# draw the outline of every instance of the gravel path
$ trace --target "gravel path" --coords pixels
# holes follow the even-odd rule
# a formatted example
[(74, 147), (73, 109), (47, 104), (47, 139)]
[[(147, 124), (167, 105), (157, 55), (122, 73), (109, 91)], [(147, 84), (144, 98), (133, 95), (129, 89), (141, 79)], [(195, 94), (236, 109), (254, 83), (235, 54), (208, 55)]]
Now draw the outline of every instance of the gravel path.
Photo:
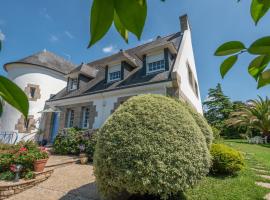
[(59, 200), (99, 200), (99, 199), (95, 183), (95, 178), (93, 175), (93, 165), (85, 165), (73, 164), (60, 168), (56, 168), (54, 172), (51, 177), (47, 180), (32, 188), (16, 195), (12, 196), (9, 200)]

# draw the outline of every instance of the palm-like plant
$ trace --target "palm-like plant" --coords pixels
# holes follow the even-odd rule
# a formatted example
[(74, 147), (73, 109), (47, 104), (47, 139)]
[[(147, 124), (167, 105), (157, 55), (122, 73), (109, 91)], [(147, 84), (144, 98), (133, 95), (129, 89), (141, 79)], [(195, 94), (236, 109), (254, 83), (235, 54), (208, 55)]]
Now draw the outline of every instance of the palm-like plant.
[(259, 99), (253, 100), (248, 101), (246, 106), (243, 106), (239, 111), (231, 113), (230, 117), (231, 118), (226, 121), (227, 126), (246, 127), (248, 131), (249, 130), (252, 129), (256, 129), (260, 131), (263, 135), (269, 135), (270, 133), (270, 101), (268, 97), (267, 96), (264, 100), (261, 96)]

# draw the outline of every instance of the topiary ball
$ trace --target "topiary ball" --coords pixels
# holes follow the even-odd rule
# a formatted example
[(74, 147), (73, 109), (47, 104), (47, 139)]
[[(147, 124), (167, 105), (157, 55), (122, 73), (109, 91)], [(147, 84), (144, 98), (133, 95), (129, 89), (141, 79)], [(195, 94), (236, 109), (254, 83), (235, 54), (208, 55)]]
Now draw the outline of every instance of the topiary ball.
[(210, 154), (206, 144), (205, 138), (200, 129), (193, 118), (184, 106), (172, 99), (161, 95), (141, 95), (132, 98), (127, 101), (116, 110), (109, 118), (100, 130), (94, 156), (94, 171), (98, 188), (101, 194), (108, 199), (122, 199), (127, 194), (131, 195), (136, 194), (157, 195), (164, 199), (166, 199), (173, 194), (177, 194), (196, 184), (198, 181), (208, 173), (210, 165)]
[(213, 137), (213, 131), (211, 127), (209, 125), (205, 118), (200, 114), (193, 108), (187, 103), (184, 103), (187, 109), (194, 119), (199, 127), (200, 127), (201, 131), (205, 137), (208, 148), (210, 149), (212, 142), (214, 138)]

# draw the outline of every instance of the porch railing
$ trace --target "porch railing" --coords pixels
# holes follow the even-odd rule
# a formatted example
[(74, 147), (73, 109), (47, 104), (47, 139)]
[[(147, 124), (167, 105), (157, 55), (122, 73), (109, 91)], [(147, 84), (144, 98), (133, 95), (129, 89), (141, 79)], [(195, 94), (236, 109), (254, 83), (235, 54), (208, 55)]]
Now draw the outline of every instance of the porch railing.
[(15, 144), (17, 142), (18, 138), (18, 134), (17, 132), (7, 131), (0, 131), (0, 143)]

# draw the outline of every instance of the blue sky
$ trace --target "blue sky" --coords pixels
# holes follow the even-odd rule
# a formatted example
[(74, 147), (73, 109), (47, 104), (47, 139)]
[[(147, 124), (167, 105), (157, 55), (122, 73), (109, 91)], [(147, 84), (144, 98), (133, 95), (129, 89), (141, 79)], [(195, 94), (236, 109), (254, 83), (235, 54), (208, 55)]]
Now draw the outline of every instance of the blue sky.
[[(84, 62), (88, 62), (95, 59), (106, 56), (121, 49), (126, 49), (155, 38), (158, 35), (164, 35), (179, 31), (180, 27), (178, 19), (179, 15), (187, 13), (189, 16), (192, 29), (193, 43), (202, 98), (204, 100), (210, 87), (215, 87), (218, 82), (221, 83), (225, 93), (234, 100), (245, 100), (254, 98), (258, 95), (266, 96), (269, 92), (270, 86), (257, 90), (255, 81), (248, 75), (247, 68), (248, 64), (252, 57), (248, 56), (241, 56), (239, 61), (225, 78), (223, 81), (219, 74), (219, 66), (223, 58), (213, 56), (213, 53), (218, 46), (224, 42), (232, 40), (240, 40), (244, 42), (248, 45), (256, 39), (263, 36), (269, 35), (269, 25), (270, 15), (266, 15), (256, 28), (252, 21), (249, 12), (250, 1), (243, 1), (237, 4), (237, 0), (196, 0), (166, 0), (164, 4), (158, 0), (148, 0), (148, 15), (147, 20), (141, 41), (137, 41), (135, 37), (131, 35), (129, 44), (125, 44), (113, 27), (103, 40), (90, 49), (86, 49), (89, 39), (89, 14), (92, 0), (25, 0), (21, 1), (17, 0), (2, 0), (0, 10), (0, 28), (1, 32), (0, 37), (4, 38), (3, 50), (0, 54), (0, 62), (1, 66), (7, 62), (16, 60), (32, 54), (41, 50), (46, 49), (66, 58), (77, 64)], [(6, 74), (1, 67), (0, 74)]]

